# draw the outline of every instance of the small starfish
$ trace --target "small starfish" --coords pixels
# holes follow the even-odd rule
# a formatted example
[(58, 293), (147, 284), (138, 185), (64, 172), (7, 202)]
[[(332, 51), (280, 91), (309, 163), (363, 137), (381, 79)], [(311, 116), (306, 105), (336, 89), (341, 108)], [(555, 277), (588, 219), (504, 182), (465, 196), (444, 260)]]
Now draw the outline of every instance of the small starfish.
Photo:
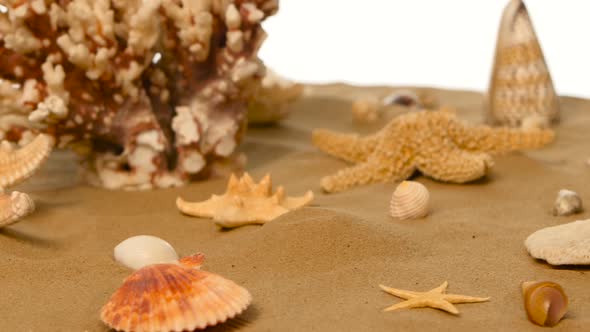
[(461, 295), (447, 294), (445, 292), (448, 286), (448, 282), (446, 280), (442, 285), (427, 292), (418, 292), (396, 289), (380, 285), (380, 288), (387, 293), (406, 300), (384, 309), (385, 312), (408, 308), (423, 308), (427, 307), (439, 309), (456, 315), (460, 313), (453, 304), (464, 303), (476, 303), (489, 301), (490, 297), (484, 298), (474, 297)]
[(15, 185), (31, 177), (42, 165), (49, 156), (53, 148), (54, 141), (52, 137), (45, 135), (39, 135), (30, 143), (20, 149), (16, 150), (7, 142), (4, 141), (0, 143), (0, 228), (17, 222), (24, 217), (34, 211), (34, 202), (29, 196), (23, 193), (15, 192), (8, 194), (4, 193), (4, 188)]
[(339, 192), (361, 185), (390, 181), (399, 181), (407, 179), (417, 170), (430, 177), (444, 182), (463, 183), (475, 180), (484, 176), (493, 164), (490, 154), (498, 154), (523, 149), (537, 148), (549, 143), (555, 138), (552, 130), (535, 128), (527, 130), (504, 128), (494, 128), (487, 126), (470, 126), (457, 119), (453, 112), (445, 111), (420, 111), (397, 116), (378, 133), (362, 138), (357, 135), (341, 134), (321, 129), (313, 131), (313, 144), (326, 153), (358, 165), (340, 171), (321, 180), (321, 186), (327, 192)]

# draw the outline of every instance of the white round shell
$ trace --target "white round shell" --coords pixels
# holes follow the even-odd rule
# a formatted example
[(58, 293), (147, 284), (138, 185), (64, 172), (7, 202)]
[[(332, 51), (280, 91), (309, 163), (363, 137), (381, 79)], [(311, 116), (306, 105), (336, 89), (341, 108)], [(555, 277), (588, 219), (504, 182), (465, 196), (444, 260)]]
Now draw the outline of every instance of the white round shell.
[(566, 189), (559, 190), (559, 192), (555, 202), (553, 210), (553, 214), (557, 216), (567, 216), (581, 212), (582, 212), (583, 208), (583, 204), (581, 199), (577, 193)]
[(149, 265), (163, 263), (177, 263), (179, 258), (174, 248), (167, 242), (157, 237), (148, 235), (140, 235), (138, 236), (131, 237), (123, 241), (114, 248), (114, 254), (115, 260), (123, 265), (135, 270), (137, 270)]
[(417, 219), (422, 218), (428, 215), (430, 208), (430, 195), (428, 189), (423, 185), (417, 182), (409, 181), (404, 181), (398, 186), (393, 194), (390, 205), (390, 213), (392, 217), (402, 220), (411, 219)]

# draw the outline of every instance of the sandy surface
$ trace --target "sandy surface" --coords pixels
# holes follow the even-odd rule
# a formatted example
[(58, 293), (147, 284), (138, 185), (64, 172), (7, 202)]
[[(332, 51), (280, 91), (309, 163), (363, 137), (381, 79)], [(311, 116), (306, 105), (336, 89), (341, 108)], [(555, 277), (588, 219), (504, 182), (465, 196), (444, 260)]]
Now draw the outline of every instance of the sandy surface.
[[(570, 313), (556, 330), (587, 331), (590, 323), (590, 270), (581, 268), (554, 268), (528, 256), (522, 241), (536, 229), (590, 217), (590, 212), (571, 217), (553, 217), (549, 212), (558, 190), (564, 188), (575, 190), (590, 203), (590, 169), (584, 162), (590, 155), (590, 102), (577, 99), (563, 98), (563, 118), (555, 144), (540, 151), (496, 157), (496, 167), (487, 179), (468, 185), (451, 185), (438, 183), (421, 176), (415, 178), (431, 190), (433, 214), (424, 220), (400, 222), (388, 218), (387, 209), (395, 183), (373, 185), (334, 195), (321, 194), (319, 179), (346, 165), (342, 162), (317, 152), (310, 144), (310, 130), (320, 127), (365, 133), (380, 127), (352, 125), (350, 111), (350, 98), (367, 93), (384, 94), (388, 89), (362, 89), (343, 86), (312, 87), (307, 97), (295, 104), (293, 116), (278, 127), (251, 130), (242, 149), (249, 157), (248, 170), (257, 178), (271, 171), (275, 184), (285, 184), (289, 194), (298, 195), (311, 188), (318, 194), (313, 206), (287, 215), (262, 227), (250, 226), (230, 231), (221, 231), (210, 221), (183, 216), (175, 209), (174, 200), (179, 195), (191, 200), (206, 199), (210, 194), (223, 192), (227, 180), (217, 179), (177, 189), (146, 192), (110, 192), (82, 185), (50, 190), (42, 189), (62, 183), (71, 184), (74, 177), (66, 158), (57, 156), (44, 172), (27, 185), (38, 202), (39, 211), (28, 219), (0, 232), (0, 309), (0, 331), (107, 331), (98, 316), (101, 307), (130, 271), (114, 262), (111, 256), (114, 245), (131, 235), (150, 234), (167, 239), (183, 256), (200, 250), (207, 255), (206, 269), (230, 278), (249, 289), (254, 297), (254, 303), (240, 318), (212, 331), (425, 331), (517, 331), (540, 330), (526, 319), (519, 287), (520, 281), (545, 279), (560, 283), (570, 296)], [(434, 288), (447, 279), (450, 284), (449, 291), (460, 294), (492, 297), (491, 302), (479, 304), (458, 304), (461, 315), (457, 317), (432, 309), (422, 309), (385, 313), (380, 310), (400, 300), (379, 290), (378, 284), (419, 291)], [(478, 93), (433, 91), (443, 104), (458, 106), (461, 117), (475, 121), (481, 120), (482, 98)]]

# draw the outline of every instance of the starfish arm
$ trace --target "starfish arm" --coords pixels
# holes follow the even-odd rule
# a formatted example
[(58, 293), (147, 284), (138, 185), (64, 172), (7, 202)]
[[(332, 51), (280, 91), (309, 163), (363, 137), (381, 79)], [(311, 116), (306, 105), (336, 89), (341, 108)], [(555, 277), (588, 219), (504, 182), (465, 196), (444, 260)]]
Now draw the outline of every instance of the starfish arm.
[(471, 153), (454, 148), (446, 147), (448, 148), (441, 148), (436, 151), (432, 151), (429, 155), (422, 154), (417, 160), (417, 168), (425, 175), (444, 182), (459, 183), (463, 183), (473, 181), (485, 176), (489, 168), (493, 165), (493, 161), (489, 155), (482, 153)]
[(48, 158), (53, 149), (54, 143), (54, 139), (47, 135), (41, 134), (28, 144), (22, 148), (13, 150), (7, 142), (0, 142), (0, 187), (5, 188), (16, 185), (33, 176), (41, 167)]
[(490, 300), (490, 297), (483, 298), (479, 297), (474, 297), (461, 295), (449, 294), (444, 294), (444, 299), (449, 302), (452, 303), (474, 303), (485, 302)]
[(455, 143), (461, 148), (468, 151), (477, 152), (484, 152), (494, 154), (504, 153), (524, 149), (532, 149), (539, 148), (548, 144), (554, 140), (555, 135), (554, 131), (547, 129), (533, 129), (529, 130), (515, 129), (502, 127), (494, 128), (487, 126), (467, 126), (457, 121), (449, 127), (448, 132)]
[(388, 287), (383, 285), (378, 286), (384, 291), (390, 294), (400, 298), (406, 299), (410, 299), (414, 298), (419, 297), (421, 293), (404, 290), (397, 289)]
[(357, 186), (389, 181), (396, 181), (403, 180), (409, 177), (415, 170), (414, 166), (409, 164), (399, 163), (394, 160), (381, 162), (374, 160), (338, 171), (336, 174), (325, 177), (321, 180), (321, 185), (324, 190), (329, 193), (340, 192)]
[(374, 135), (362, 138), (355, 134), (342, 134), (322, 129), (313, 130), (312, 137), (312, 141), (314, 145), (324, 152), (335, 157), (351, 162), (362, 162), (366, 161), (373, 151), (378, 143), (379, 137), (378, 135)]
[(440, 286), (428, 292), (431, 293), (436, 293), (441, 294), (445, 292), (448, 287), (448, 281), (444, 281)]
[(454, 305), (447, 301), (441, 299), (439, 300), (430, 299), (426, 301), (427, 306), (430, 307), (438, 309), (443, 310), (450, 313), (455, 315), (460, 314), (458, 310)]
[(401, 309), (420, 308), (426, 307), (429, 305), (422, 299), (409, 299), (409, 300), (401, 302), (386, 308), (383, 311), (387, 312)]

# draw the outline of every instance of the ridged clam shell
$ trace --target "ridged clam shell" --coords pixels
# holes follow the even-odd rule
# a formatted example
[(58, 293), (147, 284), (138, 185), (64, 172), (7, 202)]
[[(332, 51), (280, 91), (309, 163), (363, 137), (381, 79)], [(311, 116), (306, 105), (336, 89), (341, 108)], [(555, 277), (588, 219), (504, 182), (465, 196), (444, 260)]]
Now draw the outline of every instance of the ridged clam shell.
[(123, 241), (114, 248), (114, 256), (116, 261), (132, 269), (137, 270), (149, 265), (161, 263), (177, 263), (179, 258), (173, 247), (167, 242), (157, 237), (148, 235), (140, 235), (138, 236), (131, 237)]
[(34, 212), (35, 207), (34, 201), (26, 194), (14, 191), (10, 194), (0, 194), (0, 227), (8, 226), (17, 222), (28, 215)]
[(110, 327), (119, 331), (149, 332), (162, 331), (191, 331), (216, 325), (236, 316), (246, 309), (252, 300), (249, 292), (232, 281), (212, 273), (177, 264), (157, 264), (145, 267), (135, 272), (124, 281), (122, 286), (113, 294), (107, 304), (101, 310), (101, 320)]
[(530, 321), (541, 326), (555, 326), (564, 316), (567, 312), (568, 306), (568, 298), (563, 289), (559, 284), (552, 282), (544, 281), (546, 282), (526, 282), (522, 285), (524, 300), (524, 304), (527, 315)]
[(409, 181), (403, 181), (396, 189), (393, 194), (390, 205), (390, 213), (392, 217), (402, 220), (411, 219), (417, 219), (422, 218), (428, 215), (430, 207), (430, 195), (428, 189), (423, 185), (417, 182)]

